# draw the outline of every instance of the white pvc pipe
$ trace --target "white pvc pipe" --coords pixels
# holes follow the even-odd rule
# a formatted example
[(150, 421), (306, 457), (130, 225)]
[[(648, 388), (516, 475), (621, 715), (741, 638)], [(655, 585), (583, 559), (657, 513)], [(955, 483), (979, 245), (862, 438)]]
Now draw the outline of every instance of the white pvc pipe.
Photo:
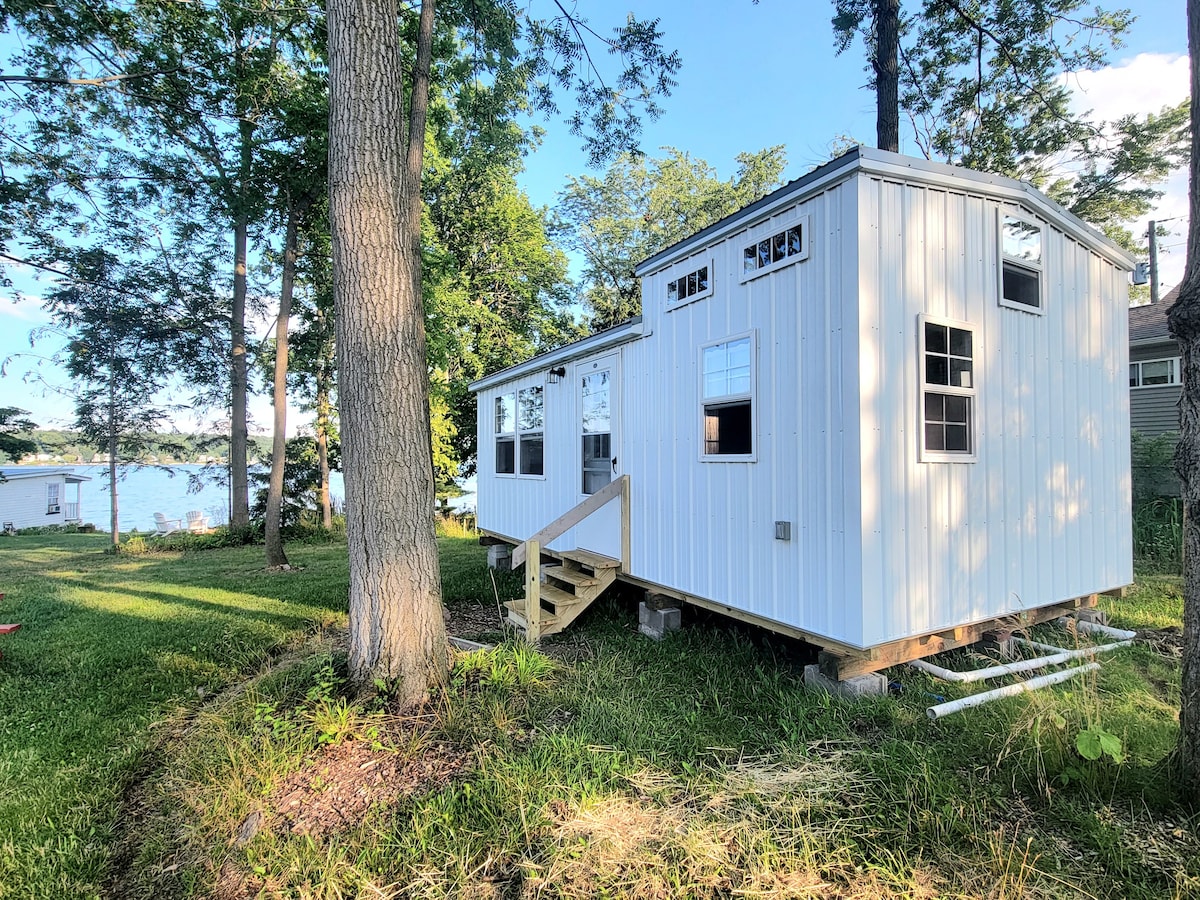
[(1062, 652), (1069, 654), (1071, 658), (1085, 657), (1119, 648), (1132, 646), (1133, 640), (1127, 640), (1106, 644), (1102, 644), (1065, 651), (1055, 646), (1028, 640), (1014, 636), (1014, 640), (1038, 650)]
[[(1102, 634), (1111, 637), (1125, 640), (1137, 637), (1137, 632), (1120, 629), (1083, 620), (1075, 620), (1074, 625), (1077, 632)], [(1056, 624), (1069, 629), (1072, 623), (1069, 618), (1065, 617), (1058, 619)]]
[(1005, 675), (1015, 674), (1064, 663), (1073, 658), (1072, 651), (1066, 651), (1059, 648), (1047, 648), (1054, 651), (1053, 655), (998, 665), (984, 669), (960, 671), (944, 668), (923, 660), (914, 660), (909, 662), (909, 666), (929, 673), (945, 681), (964, 683), (968, 683), (995, 678)]
[(975, 707), (994, 700), (1034, 690), (1062, 682), (1087, 672), (1094, 671), (1100, 668), (1098, 663), (1093, 662), (1081, 666), (1065, 669), (1029, 680), (983, 692), (963, 698), (929, 707), (926, 711), (928, 718), (934, 720), (964, 709)]

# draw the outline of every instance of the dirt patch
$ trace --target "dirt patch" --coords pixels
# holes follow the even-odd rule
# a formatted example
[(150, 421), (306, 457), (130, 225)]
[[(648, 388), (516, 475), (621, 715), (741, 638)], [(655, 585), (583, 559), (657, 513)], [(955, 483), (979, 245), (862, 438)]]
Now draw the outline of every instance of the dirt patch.
[(495, 603), (479, 601), (460, 601), (446, 607), (446, 625), (448, 633), (456, 637), (479, 642), (492, 643), (504, 632), (505, 626)]
[(1182, 629), (1178, 626), (1170, 626), (1158, 629), (1147, 629), (1139, 631), (1135, 640), (1150, 647), (1159, 654), (1168, 658), (1181, 659), (1183, 654), (1183, 638)]
[(389, 805), (402, 797), (424, 794), (442, 787), (469, 765), (472, 756), (460, 748), (444, 742), (428, 742), (414, 758), (361, 740), (326, 745), (309, 763), (286, 778), (266, 801), (268, 826), (274, 818), (289, 832), (321, 838), (357, 824), (368, 810), (377, 805)]

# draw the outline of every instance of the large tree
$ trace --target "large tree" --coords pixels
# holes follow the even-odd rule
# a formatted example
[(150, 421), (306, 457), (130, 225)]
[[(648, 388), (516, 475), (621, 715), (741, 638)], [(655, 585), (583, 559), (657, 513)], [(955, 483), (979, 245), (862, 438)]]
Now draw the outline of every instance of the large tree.
[(1190, 223), (1188, 233), (1186, 268), (1178, 299), (1168, 312), (1171, 333), (1180, 344), (1183, 387), (1180, 403), (1180, 437), (1176, 452), (1176, 470), (1180, 480), (1185, 508), (1184, 523), (1184, 601), (1180, 725), (1177, 759), (1184, 794), (1194, 807), (1200, 808), (1200, 115), (1196, 109), (1200, 96), (1200, 0), (1187, 0), (1187, 15), (1189, 47), (1191, 53), (1191, 148), (1189, 190)]
[[(279, 100), (292, 69), (318, 62), (307, 50), (321, 17), (309, 8), (276, 0), (215, 0), (209, 4), (149, 0), (132, 4), (101, 0), (47, 4), (18, 0), (0, 7), (2, 21), (22, 32), (23, 92), (6, 100), (27, 132), (10, 143), (8, 155), (28, 176), (10, 183), (7, 190), (27, 208), (50, 210), (50, 216), (22, 215), (20, 230), (36, 250), (34, 262), (54, 266), (58, 254), (70, 252), (70, 234), (89, 228), (94, 217), (146, 214), (145, 229), (202, 234), (208, 254), (226, 256), (228, 273), (226, 366), (224, 376), (209, 392), (225, 399), (230, 409), (231, 522), (236, 525), (248, 520), (247, 443), (248, 348), (246, 326), (252, 234), (268, 212), (261, 163), (270, 123), (279, 117)], [(6, 217), (0, 217), (0, 241), (5, 235)]]
[(584, 297), (593, 331), (609, 327), (641, 313), (640, 284), (633, 269), (642, 260), (752, 202), (778, 186), (787, 160), (782, 145), (737, 155), (738, 169), (732, 178), (723, 181), (709, 164), (675, 148), (665, 148), (666, 155), (652, 160), (640, 155), (624, 155), (614, 162), (602, 177), (588, 176), (571, 177), (560, 197), (558, 225), (564, 231), (567, 246), (583, 256)]
[[(329, 0), (328, 11), (330, 90), (330, 207), (350, 570), (351, 668), (357, 677), (381, 676), (394, 682), (400, 703), (418, 703), (445, 676), (447, 657), (433, 521), (434, 489), (430, 448), (428, 386), (421, 270), (421, 178), (436, 23), (433, 0), (421, 0), (418, 17), (400, 10), (395, 0)], [(649, 99), (668, 86), (678, 60), (662, 53), (656, 23), (640, 23), (632, 17), (606, 43), (626, 65), (610, 86), (585, 62), (583, 21), (565, 13), (548, 21), (524, 23), (532, 56), (522, 65), (515, 50), (519, 21), (513, 4), (471, 3), (460, 10), (466, 34), (480, 41), (475, 65), (488, 65), (498, 80), (546, 77), (543, 91), (534, 83), (534, 100), (551, 103), (553, 82), (572, 86), (582, 105), (571, 121), (579, 133), (595, 128), (586, 141), (594, 158), (631, 141), (639, 120), (629, 97)]]
[(1135, 242), (1123, 225), (1145, 214), (1161, 192), (1154, 189), (1187, 156), (1186, 104), (1106, 123), (1073, 110), (1069, 73), (1105, 66), (1108, 52), (1130, 28), (1134, 19), (1128, 10), (1089, 9), (1083, 0), (919, 0), (902, 9), (898, 0), (834, 0), (834, 38), (840, 54), (860, 37), (866, 50), (869, 85), (877, 94), (877, 146), (897, 150), (900, 113), (908, 117), (914, 142), (927, 157), (1028, 180), (1073, 212), (1131, 248)]
[(0, 456), (16, 462), (24, 456), (38, 451), (38, 443), (21, 435), (25, 433), (32, 433), (37, 427), (33, 421), (25, 418), (29, 411), (13, 407), (0, 407)]

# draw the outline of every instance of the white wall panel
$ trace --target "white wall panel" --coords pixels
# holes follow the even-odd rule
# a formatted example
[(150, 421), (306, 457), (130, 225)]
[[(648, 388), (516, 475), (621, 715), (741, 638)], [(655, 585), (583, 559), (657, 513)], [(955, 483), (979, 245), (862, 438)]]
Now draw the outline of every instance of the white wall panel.
[[(1044, 316), (998, 305), (998, 202), (959, 191), (861, 178), (863, 256), (860, 333), (864, 372), (886, 373), (862, 385), (863, 435), (878, 435), (878, 448), (864, 438), (862, 453), (865, 644), (874, 644), (1037, 607), (1124, 585), (1132, 580), (1128, 491), (1128, 433), (1124, 273), (1048, 223), (1044, 223), (1046, 299)], [(967, 321), (975, 328), (976, 462), (919, 462), (921, 420), (917, 317), (923, 313)]]

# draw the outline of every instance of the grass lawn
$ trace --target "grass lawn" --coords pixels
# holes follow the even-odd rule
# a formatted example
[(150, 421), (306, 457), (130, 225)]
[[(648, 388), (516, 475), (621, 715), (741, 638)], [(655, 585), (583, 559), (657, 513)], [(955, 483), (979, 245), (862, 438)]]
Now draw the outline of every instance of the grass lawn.
[[(102, 554), (103, 536), (0, 539), (0, 619), (24, 623), (0, 645), (0, 897), (936, 897), (1200, 897), (1199, 821), (1177, 807), (1163, 761), (1177, 734), (1179, 586), (1175, 578), (1149, 578), (1111, 608), (1113, 624), (1147, 630), (1150, 640), (1106, 656), (1100, 675), (928, 723), (929, 696), (971, 693), (907, 669), (892, 670), (899, 694), (850, 704), (803, 690), (804, 647), (689, 613), (683, 630), (657, 645), (638, 635), (630, 598), (607, 599), (537, 653), (515, 642), (457, 658), (448, 690), (417, 715), (397, 715), (384, 697), (350, 697), (337, 635), (345, 616), (345, 546), (289, 546), (296, 573), (263, 572), (261, 548), (115, 558)], [(500, 637), (485, 553), (468, 538), (442, 539), (443, 581), (456, 632), (489, 640)], [(1075, 749), (1081, 731), (1120, 739), (1120, 759), (1085, 760)], [(505, 598), (520, 588), (511, 576), (496, 585)]]

